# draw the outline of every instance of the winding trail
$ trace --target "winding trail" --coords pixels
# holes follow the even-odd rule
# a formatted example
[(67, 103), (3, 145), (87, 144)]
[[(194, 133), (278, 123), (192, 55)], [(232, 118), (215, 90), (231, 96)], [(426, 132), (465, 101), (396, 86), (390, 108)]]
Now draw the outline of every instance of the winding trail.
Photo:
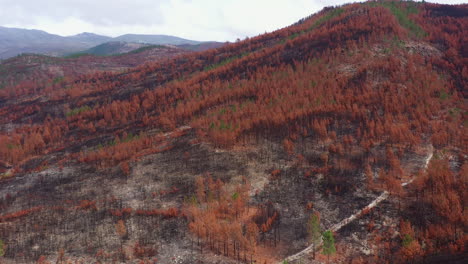
[[(385, 191), (375, 199), (369, 204), (349, 217), (344, 219), (338, 223), (329, 228), (332, 232), (336, 232), (340, 230), (340, 229), (356, 219), (360, 217), (365, 210), (369, 210), (376, 206), (389, 197), (389, 192)], [(281, 264), (285, 262), (290, 263), (294, 261), (298, 260), (307, 255), (312, 253), (314, 249), (314, 244), (310, 244), (308, 247), (297, 253), (293, 255), (288, 256), (282, 261), (277, 264)], [(427, 169), (429, 163), (433, 156), (433, 148), (431, 145), (430, 152), (425, 161), (424, 169)], [(415, 176), (408, 181), (401, 184), (404, 187), (413, 182), (415, 178)], [(318, 249), (321, 245), (322, 247), (322, 242), (319, 244), (315, 245)]]

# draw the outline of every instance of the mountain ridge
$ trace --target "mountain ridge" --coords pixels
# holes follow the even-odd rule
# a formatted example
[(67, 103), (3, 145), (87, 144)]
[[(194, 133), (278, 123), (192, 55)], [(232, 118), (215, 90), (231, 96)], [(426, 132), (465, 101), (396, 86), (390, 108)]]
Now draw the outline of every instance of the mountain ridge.
[(82, 33), (70, 36), (68, 36), (65, 38), (76, 40), (92, 45), (98, 45), (112, 40), (112, 37), (110, 37), (93, 33), (88, 32), (84, 32)]
[(111, 37), (85, 32), (76, 35), (68, 36), (62, 36), (48, 33), (42, 30), (0, 27), (0, 59), (6, 59), (24, 53), (35, 53), (54, 56), (62, 56), (68, 54), (82, 51), (107, 42), (120, 41), (131, 43), (141, 43), (157, 45), (202, 45), (209, 42), (190, 40), (174, 36), (166, 35), (132, 34), (126, 34), (115, 37)]

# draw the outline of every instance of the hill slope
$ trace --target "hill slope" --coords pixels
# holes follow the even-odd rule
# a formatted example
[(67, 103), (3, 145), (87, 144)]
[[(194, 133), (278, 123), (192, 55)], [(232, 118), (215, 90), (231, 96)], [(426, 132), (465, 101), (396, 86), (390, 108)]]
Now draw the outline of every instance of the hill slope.
[[(147, 63), (178, 56), (187, 53), (187, 51), (176, 47), (156, 46), (144, 46), (130, 52), (112, 56), (94, 56), (90, 54), (84, 53), (73, 54), (65, 58), (31, 54), (27, 54), (8, 59), (0, 62), (0, 89), (7, 88), (3, 92), (10, 90), (9, 94), (21, 91), (26, 91), (31, 88), (40, 86), (53, 85), (66, 79), (72, 79), (84, 74), (90, 74), (98, 72), (122, 72), (130, 68)], [(111, 51), (123, 51), (128, 44), (124, 43)], [(97, 50), (97, 54), (103, 51)]]
[[(464, 201), (466, 194), (466, 102), (467, 72), (464, 40), (468, 26), (467, 5), (450, 6), (409, 2), (370, 2), (325, 9), (286, 28), (213, 50), (188, 54), (139, 66), (119, 73), (100, 73), (77, 76), (58, 83), (48, 82), (36, 86), (3, 88), (0, 93), (0, 169), (3, 173), (0, 185), (0, 238), (6, 246), (4, 261), (22, 263), (45, 259), (55, 262), (65, 258), (87, 262), (133, 262), (155, 260), (183, 263), (237, 263), (250, 261), (275, 263), (309, 246), (308, 222), (312, 214), (320, 215), (320, 230), (334, 229), (345, 219), (354, 219), (334, 234), (338, 252), (331, 257), (334, 263), (364, 262), (385, 263), (464, 261), (466, 215)], [(327, 256), (317, 253), (316, 260), (307, 254), (301, 263), (326, 262)], [(374, 201), (384, 201), (371, 209), (363, 210)]]
[(127, 53), (138, 49), (146, 47), (151, 46), (150, 44), (134, 43), (133, 43), (113, 41), (111, 42), (107, 42), (91, 48), (81, 52), (79, 53), (84, 54), (90, 54), (100, 56), (116, 55), (117, 54)]

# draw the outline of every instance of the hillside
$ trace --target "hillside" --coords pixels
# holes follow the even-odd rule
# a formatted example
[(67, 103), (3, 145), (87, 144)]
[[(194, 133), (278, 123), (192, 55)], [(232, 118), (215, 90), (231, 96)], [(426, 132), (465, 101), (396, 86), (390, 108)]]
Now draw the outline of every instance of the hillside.
[(186, 44), (176, 45), (180, 48), (193, 51), (206, 51), (206, 50), (218, 48), (223, 46), (227, 43), (215, 42), (202, 42), (204, 43), (194, 44)]
[(216, 42), (205, 42), (197, 44), (168, 45), (157, 45), (145, 43), (138, 43), (115, 41), (111, 41), (96, 46), (86, 50), (81, 51), (77, 53), (70, 54), (64, 57), (74, 57), (86, 55), (107, 56), (121, 55), (127, 53), (138, 53), (147, 49), (160, 48), (171, 48), (175, 49), (178, 48), (187, 51), (191, 52), (204, 51), (221, 47), (226, 43)]
[[(110, 56), (96, 56), (85, 53), (79, 53), (70, 55), (64, 58), (33, 54), (26, 54), (0, 62), (0, 93), (27, 93), (35, 87), (44, 87), (50, 85), (56, 85), (68, 79), (72, 80), (78, 76), (85, 74), (91, 74), (101, 72), (108, 72), (121, 73), (128, 69), (147, 63), (174, 57), (188, 53), (186, 50), (174, 47), (166, 46), (153, 46), (151, 45), (133, 49), (129, 52)], [(117, 47), (118, 51), (126, 51), (119, 47), (127, 47), (127, 43), (123, 43)], [(102, 53), (103, 49), (96, 49), (94, 53)], [(117, 51), (116, 49), (107, 49), (107, 51)]]
[(76, 54), (72, 54), (72, 56), (74, 55), (87, 54), (101, 56), (106, 56), (119, 54), (128, 53), (132, 51), (151, 46), (150, 44), (136, 43), (121, 42), (115, 41), (111, 41), (113, 42), (107, 42), (88, 49)]
[(202, 43), (198, 41), (189, 40), (173, 36), (163, 35), (155, 35), (135, 34), (127, 34), (114, 38), (115, 41), (120, 41), (138, 43), (147, 43), (157, 45), (167, 44), (178, 45), (182, 45), (184, 44), (193, 45)]
[[(468, 176), (466, 126), (467, 108), (468, 58), (465, 45), (468, 25), (468, 5), (448, 5), (395, 1), (370, 1), (365, 3), (326, 8), (285, 28), (210, 50), (180, 54), (119, 71), (91, 72), (74, 69), (81, 63), (75, 62), (60, 81), (24, 74), (31, 83), (18, 85), (13, 69), (56, 66), (67, 59), (31, 64), (31, 57), (17, 58), (15, 68), (0, 68), (9, 75), (0, 91), (0, 262), (19, 263), (80, 261), (84, 263), (248, 263), (326, 263), (466, 263), (466, 180)], [(322, 232), (328, 240), (321, 243)], [(102, 57), (111, 60), (120, 56)]]

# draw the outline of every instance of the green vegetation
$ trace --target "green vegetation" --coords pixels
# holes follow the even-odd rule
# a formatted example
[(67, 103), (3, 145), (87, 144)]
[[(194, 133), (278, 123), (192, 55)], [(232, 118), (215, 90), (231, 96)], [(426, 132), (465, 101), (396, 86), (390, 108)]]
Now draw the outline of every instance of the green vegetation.
[(140, 135), (134, 135), (134, 134), (130, 132), (126, 137), (121, 140), (121, 142), (128, 142), (139, 139), (142, 136)]
[(0, 238), (0, 257), (3, 257), (5, 253), (5, 248), (4, 243)]
[(83, 52), (86, 53), (99, 56), (104, 56), (109, 55), (115, 52), (116, 46), (115, 44), (109, 43), (103, 43), (105, 44), (98, 45)]
[(438, 97), (442, 100), (447, 100), (449, 98), (449, 94), (448, 93), (444, 91), (440, 91), (440, 96)]
[(161, 45), (149, 45), (151, 46), (147, 46), (136, 49), (127, 53), (117, 54), (119, 56), (127, 54), (135, 54), (140, 53), (144, 51), (156, 48), (165, 48), (165, 46)]
[[(304, 32), (302, 30), (301, 32), (297, 32), (292, 34), (293, 35), (288, 36), (288, 39), (293, 39), (297, 37)], [(284, 39), (283, 41), (285, 42), (287, 40)]]
[(323, 233), (323, 238), (322, 236), (323, 242), (323, 254), (328, 256), (328, 261), (330, 256), (336, 253), (335, 243), (333, 233), (329, 230), (328, 230)]
[(232, 126), (231, 123), (225, 123), (225, 121), (223, 120), (220, 121), (219, 129), (222, 130), (231, 130)]
[(452, 109), (449, 109), (449, 112), (450, 116), (455, 117), (457, 117), (460, 113), (462, 110), (459, 108), (456, 107)]
[(392, 41), (391, 44), (393, 47), (402, 48), (404, 45), (404, 41), (403, 41), (396, 36), (395, 36)]
[(320, 219), (318, 215), (316, 214), (312, 214), (309, 220), (308, 225), (308, 229), (307, 229), (310, 239), (311, 243), (313, 243), (313, 257), (315, 260), (316, 249), (316, 245), (320, 243), (321, 236)]
[(248, 55), (249, 53), (250, 52), (245, 52), (241, 54), (240, 55), (231, 57), (224, 60), (218, 63), (210, 65), (204, 68), (204, 71), (209, 71), (214, 69), (228, 64), (238, 59), (240, 59)]
[(324, 23), (342, 14), (345, 11), (341, 8), (336, 8), (328, 12), (328, 14), (318, 19), (307, 31), (310, 31), (318, 27)]
[(19, 146), (9, 143), (7, 143), (7, 147), (10, 151), (11, 150), (18, 147)]
[(231, 111), (235, 113), (237, 110), (236, 105), (230, 105)]
[(408, 17), (412, 14), (417, 14), (419, 11), (417, 7), (418, 3), (411, 1), (407, 1), (403, 3), (394, 1), (381, 1), (377, 2), (369, 2), (366, 3), (373, 7), (378, 6), (382, 6), (389, 9), (394, 16), (395, 16), (398, 21), (400, 25), (407, 29), (410, 33), (412, 35), (418, 38), (424, 37), (427, 33), (417, 24)]
[[(317, 28), (324, 23), (338, 16), (344, 12), (345, 11), (341, 8), (335, 8), (329, 12), (324, 16), (315, 21), (312, 26), (307, 29), (307, 30), (294, 33), (292, 35), (288, 36), (288, 39), (294, 39), (302, 35), (307, 32), (309, 32)], [(286, 39), (279, 40), (279, 44), (284, 44), (286, 41)]]
[(92, 110), (91, 109), (91, 107), (90, 107), (86, 105), (78, 108), (75, 108), (70, 111), (66, 113), (66, 117), (70, 117), (84, 112)]
[(65, 77), (64, 79), (64, 76), (59, 76), (53, 79), (53, 83), (56, 84), (64, 81)]
[(114, 46), (107, 44), (109, 43), (105, 43), (100, 45), (99, 45), (90, 49), (81, 52), (70, 54), (64, 57), (64, 58), (71, 59), (77, 58), (85, 56), (98, 56), (102, 57), (121, 56), (129, 54), (135, 54), (143, 52), (147, 50), (153, 49), (156, 48), (165, 48), (165, 46), (161, 45), (150, 45), (138, 48), (129, 52), (123, 53), (116, 53), (116, 49)]
[(146, 134), (142, 133), (141, 133), (138, 135), (134, 135), (134, 134), (130, 132), (128, 135), (119, 140), (113, 139), (103, 144), (104, 143), (100, 143), (90, 151), (95, 151), (100, 150), (106, 147), (110, 147), (115, 146), (119, 143), (124, 143), (140, 139), (141, 138), (146, 136)]
[(409, 234), (405, 234), (405, 235), (402, 241), (402, 245), (405, 247), (406, 247), (411, 244), (411, 243), (413, 240), (413, 239)]

